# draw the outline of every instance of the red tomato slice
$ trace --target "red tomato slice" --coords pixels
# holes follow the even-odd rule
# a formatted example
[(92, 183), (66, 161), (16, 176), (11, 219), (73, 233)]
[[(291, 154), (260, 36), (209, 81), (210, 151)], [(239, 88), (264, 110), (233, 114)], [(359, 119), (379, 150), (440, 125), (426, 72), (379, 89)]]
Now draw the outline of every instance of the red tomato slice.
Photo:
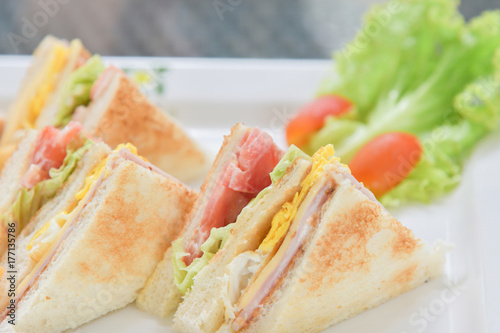
[(299, 147), (302, 147), (308, 143), (310, 136), (324, 126), (326, 118), (330, 116), (338, 117), (352, 110), (353, 106), (352, 102), (338, 95), (328, 95), (320, 97), (308, 104), (304, 106), (288, 124), (286, 130), (287, 141), (289, 145), (293, 144)]
[(66, 149), (69, 142), (83, 130), (82, 124), (75, 122), (70, 122), (64, 129), (60, 130), (51, 126), (48, 126), (42, 129), (33, 154), (30, 167), (28, 171), (24, 176), (22, 180), (22, 185), (30, 189), (35, 186), (38, 182), (49, 178), (49, 172), (51, 168), (59, 168), (62, 164), (66, 155)]
[(60, 130), (51, 126), (45, 127), (42, 131), (36, 146), (32, 160), (32, 164), (38, 164), (44, 169), (50, 170), (51, 167), (57, 167), (61, 165), (66, 155), (66, 148), (68, 144), (82, 129), (81, 124), (76, 122), (70, 122), (64, 129)]
[(363, 146), (356, 154), (349, 164), (352, 174), (378, 197), (390, 190), (406, 178), (419, 162), (422, 155), (423, 149), (419, 139), (415, 136), (409, 133), (397, 132), (392, 132), (380, 135), (376, 137)]

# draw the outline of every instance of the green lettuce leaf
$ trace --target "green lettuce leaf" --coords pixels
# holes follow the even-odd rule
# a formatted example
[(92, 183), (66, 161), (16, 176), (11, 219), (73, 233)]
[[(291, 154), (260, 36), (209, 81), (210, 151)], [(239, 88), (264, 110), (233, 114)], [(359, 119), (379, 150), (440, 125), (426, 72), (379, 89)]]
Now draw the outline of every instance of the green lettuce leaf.
[(291, 145), (287, 151), (279, 162), (270, 174), (271, 179), (273, 184), (283, 177), (287, 169), (293, 162), (297, 157), (300, 157), (311, 160), (310, 156), (305, 153), (297, 147), (295, 145)]
[[(480, 139), (497, 127), (500, 116), (499, 91), (500, 73), (500, 11), (485, 12), (467, 24), (457, 9), (457, 2), (450, 0), (408, 0), (404, 1), (392, 1), (374, 7), (365, 18), (364, 26), (352, 42), (344, 49), (335, 54), (335, 65), (332, 72), (319, 89), (319, 95), (336, 94), (348, 97), (357, 107), (356, 117), (352, 119), (328, 119), (324, 127), (312, 136), (306, 151), (311, 154), (322, 146), (332, 143), (343, 163), (348, 163), (362, 146), (378, 135), (394, 131), (414, 133), (424, 143), (424, 157), (410, 175), (381, 200), (395, 204), (411, 200), (427, 201), (450, 190), (458, 183), (465, 158)], [(430, 148), (425, 145), (429, 140), (439, 143)], [(437, 132), (444, 135), (437, 140), (432, 136)]]
[(64, 84), (60, 99), (58, 111), (54, 119), (53, 125), (56, 127), (64, 127), (71, 119), (76, 108), (81, 105), (87, 105), (90, 101), (90, 94), (92, 86), (99, 76), (104, 70), (104, 66), (99, 56), (98, 55), (94, 55), (82, 66), (77, 69), (72, 73)]
[(172, 259), (174, 270), (174, 274), (175, 282), (180, 292), (184, 295), (190, 288), (194, 282), (194, 278), (202, 268), (204, 268), (216, 253), (222, 248), (229, 237), (231, 231), (234, 226), (234, 222), (224, 227), (212, 229), (209, 238), (202, 244), (201, 249), (203, 253), (201, 257), (195, 259), (187, 268), (182, 258), (187, 255), (182, 248), (182, 238), (178, 239), (172, 243), (172, 250), (173, 252)]
[(57, 192), (75, 170), (84, 153), (89, 150), (93, 143), (93, 141), (87, 139), (83, 146), (75, 150), (74, 148), (68, 147), (66, 156), (63, 163), (59, 169), (51, 169), (49, 172), (50, 178), (40, 182), (31, 189), (24, 188), (20, 190), (10, 210), (2, 215), (0, 219), (5, 226), (14, 221), (18, 221), (16, 232), (20, 232), (42, 206), (49, 200), (54, 197)]
[(463, 118), (482, 125), (487, 128), (493, 130), (497, 128), (500, 118), (500, 77), (495, 79), (493, 76), (487, 76), (479, 79), (472, 83), (461, 93), (456, 97), (454, 105), (458, 112)]

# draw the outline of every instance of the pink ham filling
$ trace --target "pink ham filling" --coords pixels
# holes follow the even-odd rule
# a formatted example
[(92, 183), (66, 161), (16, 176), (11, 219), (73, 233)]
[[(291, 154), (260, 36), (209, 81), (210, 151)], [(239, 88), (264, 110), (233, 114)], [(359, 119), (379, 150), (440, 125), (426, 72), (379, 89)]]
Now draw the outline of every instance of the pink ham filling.
[(348, 169), (344, 167), (340, 167), (342, 168), (339, 168), (341, 172), (340, 173), (343, 177), (344, 178), (349, 180), (354, 187), (362, 193), (370, 200), (376, 203), (381, 206), (384, 210), (386, 210), (384, 206), (378, 201), (373, 193), (362, 185), (348, 170)]
[[(125, 75), (123, 71), (115, 66), (111, 65), (104, 70), (99, 76), (92, 86), (90, 96), (91, 101), (94, 101), (104, 94), (106, 90), (110, 85), (115, 75)], [(84, 105), (80, 105), (75, 108), (73, 114), (72, 119), (76, 121), (83, 122), (85, 121), (89, 106)]]
[(61, 166), (67, 154), (66, 150), (69, 142), (79, 134), (83, 129), (82, 124), (75, 122), (70, 122), (64, 129), (60, 130), (54, 127), (50, 126), (43, 128), (38, 138), (32, 158), (30, 166), (28, 170), (21, 180), (21, 185), (29, 189), (33, 188), (37, 184), (42, 181), (50, 178), (49, 171), (53, 168), (57, 169)]
[(104, 92), (110, 84), (114, 76), (118, 74), (123, 74), (122, 70), (112, 65), (108, 67), (101, 73), (96, 81), (93, 85), (91, 89), (90, 96), (91, 100), (94, 100), (103, 94)]
[(289, 244), (283, 257), (276, 267), (264, 282), (250, 302), (239, 314), (233, 324), (233, 329), (237, 331), (249, 320), (251, 319), (254, 312), (261, 304), (264, 299), (272, 290), (274, 288), (286, 269), (302, 246), (314, 227), (311, 223), (311, 219), (316, 218), (322, 207), (325, 203), (331, 193), (329, 191), (332, 186), (328, 183), (321, 188), (316, 196), (309, 204), (300, 218), (299, 224), (295, 234)]
[(119, 150), (119, 155), (127, 160), (129, 160), (136, 163), (136, 164), (145, 168), (164, 177), (169, 178), (178, 182), (180, 182), (172, 176), (150, 163), (146, 161), (134, 154), (129, 151), (128, 149), (123, 148)]
[(234, 222), (241, 211), (260, 191), (271, 184), (271, 180), (269, 174), (282, 157), (283, 153), (275, 144), (270, 136), (258, 128), (254, 128), (245, 135), (239, 144), (237, 150), (217, 180), (203, 214), (201, 221), (200, 228), (196, 230), (192, 237), (188, 242), (185, 250), (189, 255), (183, 258), (186, 265), (191, 264), (194, 259), (200, 257), (202, 253), (200, 247), (208, 238), (212, 229), (223, 227)]

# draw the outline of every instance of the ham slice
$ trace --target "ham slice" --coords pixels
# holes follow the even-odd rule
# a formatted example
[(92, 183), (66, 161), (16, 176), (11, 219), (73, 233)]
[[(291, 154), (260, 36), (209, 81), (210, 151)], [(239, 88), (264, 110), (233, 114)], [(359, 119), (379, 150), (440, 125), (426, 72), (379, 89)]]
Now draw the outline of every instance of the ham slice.
[(191, 264), (194, 259), (200, 257), (202, 253), (200, 247), (208, 238), (212, 229), (223, 227), (234, 222), (241, 211), (260, 191), (271, 184), (271, 180), (269, 174), (282, 157), (283, 153), (276, 145), (268, 134), (258, 128), (254, 128), (244, 135), (232, 157), (219, 176), (210, 196), (209, 202), (204, 211), (200, 226), (192, 236), (184, 250), (189, 254), (183, 258), (186, 265)]
[(123, 148), (119, 150), (119, 155), (125, 159), (136, 163), (136, 164), (141, 166), (147, 169), (164, 177), (169, 178), (178, 182), (180, 182), (180, 181), (165, 172), (159, 168), (148, 162), (144, 160), (138, 156), (132, 153), (127, 149)]
[(38, 138), (33, 155), (31, 160), (31, 164), (28, 170), (21, 180), (21, 185), (29, 189), (33, 188), (38, 183), (49, 178), (49, 171), (53, 168), (57, 169), (61, 166), (67, 154), (66, 150), (69, 142), (79, 135), (83, 128), (81, 124), (76, 122), (70, 122), (64, 129), (60, 130), (54, 127), (50, 126), (43, 128)]
[(378, 201), (373, 193), (362, 185), (349, 171), (346, 167), (340, 165), (339, 170), (339, 175), (340, 175), (345, 179), (349, 180), (352, 185), (353, 186), (362, 193), (370, 200), (382, 207), (385, 211), (386, 210), (384, 206)]
[(104, 70), (99, 76), (97, 80), (94, 83), (91, 89), (90, 96), (91, 100), (95, 100), (101, 96), (107, 88), (111, 82), (115, 75), (125, 74), (122, 70), (112, 65)]

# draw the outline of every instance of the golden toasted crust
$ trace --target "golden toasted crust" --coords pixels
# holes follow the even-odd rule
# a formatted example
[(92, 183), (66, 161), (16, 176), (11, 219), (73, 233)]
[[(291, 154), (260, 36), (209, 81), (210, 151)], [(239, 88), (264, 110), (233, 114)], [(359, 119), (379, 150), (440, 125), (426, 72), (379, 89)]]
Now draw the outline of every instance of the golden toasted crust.
[[(143, 274), (141, 265), (131, 262), (131, 257), (138, 261), (143, 260), (137, 251), (144, 251), (148, 254), (149, 260), (159, 261), (172, 240), (177, 236), (184, 222), (183, 216), (191, 207), (195, 194), (180, 183), (156, 175), (159, 189), (150, 188), (162, 199), (155, 198), (155, 202), (172, 200), (169, 205), (175, 202), (176, 208), (180, 214), (177, 218), (168, 218), (169, 222), (165, 223), (165, 212), (150, 205), (144, 207), (144, 200), (134, 200), (133, 190), (123, 192), (119, 190), (134, 187), (136, 181), (140, 181), (147, 173), (143, 168), (132, 162), (124, 162), (124, 166), (120, 168), (118, 176), (113, 180), (116, 191), (112, 191), (102, 200), (101, 205), (106, 207), (102, 209), (101, 223), (93, 223), (88, 236), (88, 243), (92, 245), (92, 251), (100, 255), (91, 256), (80, 264), (82, 274), (88, 273), (96, 283), (105, 283), (112, 280), (116, 271), (120, 271), (124, 274), (133, 275)], [(111, 266), (107, 275), (88, 268), (101, 266), (102, 260)], [(139, 239), (143, 246), (147, 245), (148, 250), (135, 245)], [(176, 194), (163, 197), (161, 194), (169, 193)], [(150, 210), (146, 215), (144, 209)], [(132, 219), (136, 223), (131, 223)], [(139, 218), (144, 215), (143, 219)]]
[[(321, 281), (326, 278), (328, 283), (335, 283), (344, 278), (352, 271), (368, 270), (370, 262), (373, 256), (369, 250), (368, 244), (377, 233), (383, 229), (392, 231), (395, 236), (392, 242), (392, 249), (391, 254), (396, 257), (401, 257), (405, 254), (409, 255), (422, 244), (414, 237), (411, 231), (404, 227), (395, 219), (384, 216), (382, 207), (371, 201), (367, 200), (352, 208), (354, 209), (330, 217), (333, 219), (318, 242), (318, 246), (313, 253), (310, 259), (315, 268), (313, 273), (306, 277), (314, 283), (310, 284), (311, 292), (317, 291), (321, 285)], [(387, 220), (383, 225), (380, 220)]]
[(392, 247), (392, 255), (397, 258), (402, 257), (409, 255), (415, 251), (420, 245), (421, 247), (421, 242), (417, 239), (415, 237), (412, 231), (405, 227), (399, 229), (396, 224), (392, 229), (396, 234)]
[(397, 285), (403, 285), (407, 284), (413, 280), (415, 274), (417, 269), (417, 265), (413, 265), (411, 266), (403, 269), (399, 272), (397, 272), (392, 280), (393, 283)]
[[(150, 102), (145, 95), (141, 93), (137, 86), (123, 75), (117, 75), (114, 79), (120, 82), (113, 82), (110, 86), (116, 85), (116, 90), (112, 92), (113, 96), (106, 106), (104, 111), (99, 107), (89, 106), (90, 112), (85, 123), (86, 127), (93, 135), (101, 138), (112, 147), (125, 142), (130, 142), (138, 148), (138, 152), (155, 165), (184, 181), (196, 178), (203, 170), (207, 162), (206, 158), (197, 145), (176, 122)], [(100, 117), (96, 117), (93, 112), (101, 112)]]

